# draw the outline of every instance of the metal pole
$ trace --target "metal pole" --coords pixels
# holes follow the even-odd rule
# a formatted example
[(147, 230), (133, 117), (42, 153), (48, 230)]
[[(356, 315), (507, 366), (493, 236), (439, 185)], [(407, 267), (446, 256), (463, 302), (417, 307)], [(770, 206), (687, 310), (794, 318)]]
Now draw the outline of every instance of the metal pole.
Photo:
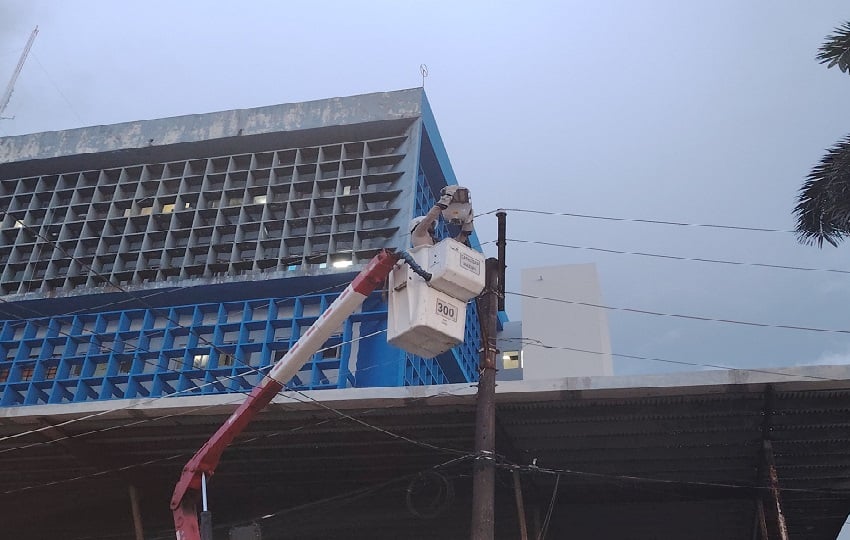
[(135, 486), (131, 484), (129, 487), (129, 491), (132, 514), (133, 519), (135, 540), (144, 540), (144, 536), (143, 531), (141, 515), (138, 499), (138, 495)]
[(479, 367), (480, 372), (477, 395), (475, 445), (476, 457), (473, 470), (473, 482), (471, 539), (476, 540), (492, 540), (494, 536), (495, 445), (495, 401), (496, 345), (499, 261), (494, 258), (488, 258), (485, 265), (485, 273), (486, 283), (484, 293), (478, 298), (479, 317), (481, 322), (482, 344)]
[(498, 311), (505, 312), (505, 284), (506, 262), (505, 254), (506, 240), (506, 212), (501, 209), (496, 212), (497, 222), (497, 243), (499, 267), (499, 286)]
[(518, 471), (514, 469), (513, 474), (513, 480), (516, 504), (518, 515), (518, 520), (521, 540), (528, 540), (526, 520), (520, 475)]
[(201, 540), (213, 540), (212, 532), (213, 530), (211, 512), (209, 512), (208, 507), (206, 484), (206, 474), (202, 474), (201, 477), (202, 490), (201, 488), (202, 500), (202, 510), (200, 514), (200, 534)]

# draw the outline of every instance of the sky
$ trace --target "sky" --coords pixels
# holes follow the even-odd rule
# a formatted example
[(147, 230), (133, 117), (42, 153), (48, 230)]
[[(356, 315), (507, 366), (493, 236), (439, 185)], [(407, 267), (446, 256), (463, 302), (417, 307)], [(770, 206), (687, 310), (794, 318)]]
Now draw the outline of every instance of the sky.
[[(821, 269), (850, 270), (850, 245), (822, 248), (800, 245), (793, 234), (795, 197), (807, 173), (828, 147), (850, 132), (850, 76), (818, 64), (814, 57), (825, 36), (850, 16), (846, 1), (695, 0), (504, 2), (331, 2), (85, 1), (0, 0), (0, 84), (5, 85), (35, 24), (41, 29), (4, 116), (0, 123), (1, 136), (386, 91), (421, 86), (420, 63), (429, 66), (424, 85), (459, 182), (471, 188), (477, 213), (508, 208), (651, 220), (766, 228), (779, 233), (610, 221), (510, 212), (507, 219), (508, 238), (615, 250)], [(605, 305), (666, 313), (840, 331), (818, 332), (742, 325), (609, 311), (613, 353), (670, 360), (694, 365), (615, 358), (615, 374), (707, 369), (708, 363), (741, 369), (850, 362), (850, 275), (838, 272), (806, 271), (675, 260), (509, 242), (507, 290), (518, 291), (521, 267), (596, 262)], [(496, 218), (488, 214), (475, 220), (481, 241), (496, 240)], [(521, 319), (518, 299), (508, 298), (509, 317)]]
[[(0, 126), (0, 136), (325, 98), (420, 86), (420, 63), (429, 66), (425, 86), (459, 181), (471, 188), (477, 213), (509, 208), (701, 224), (735, 225), (788, 231), (794, 226), (791, 210), (804, 177), (828, 147), (850, 131), (850, 108), (841, 106), (850, 88), (850, 76), (817, 64), (814, 57), (825, 36), (850, 15), (846, 2), (740, 1), (464, 2), (328, 2), (319, 10), (314, 3), (245, 2), (241, 3), (0, 0), (0, 81), (8, 80), (33, 26), (41, 29)], [(521, 267), (596, 262), (605, 305), (664, 313), (849, 331), (850, 275), (834, 272), (800, 271), (683, 261), (511, 242), (508, 246), (508, 291), (518, 291)], [(704, 369), (706, 364), (744, 368), (850, 362), (850, 333), (779, 329), (608, 311), (614, 353), (685, 362), (696, 366), (615, 357), (615, 374)], [(800, 245), (791, 234), (619, 222), (513, 212), (508, 215), (509, 239), (674, 256), (842, 270), (850, 269), (850, 246), (819, 248)], [(495, 216), (485, 214), (476, 224), (481, 241), (496, 240)], [(519, 299), (508, 297), (508, 312), (512, 319), (521, 319)]]

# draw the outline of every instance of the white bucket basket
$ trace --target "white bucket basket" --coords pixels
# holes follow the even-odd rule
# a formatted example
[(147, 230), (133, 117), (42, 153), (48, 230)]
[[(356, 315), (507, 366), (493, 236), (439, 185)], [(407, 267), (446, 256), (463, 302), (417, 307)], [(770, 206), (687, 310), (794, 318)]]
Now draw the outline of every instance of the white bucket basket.
[(388, 343), (424, 358), (432, 358), (461, 343), (464, 338), (467, 302), (482, 292), (485, 283), (483, 255), (452, 239), (446, 239), (433, 246), (421, 246), (410, 251), (411, 255), (424, 270), (433, 276), (428, 283), (405, 263), (401, 261), (392, 272), (389, 279)]

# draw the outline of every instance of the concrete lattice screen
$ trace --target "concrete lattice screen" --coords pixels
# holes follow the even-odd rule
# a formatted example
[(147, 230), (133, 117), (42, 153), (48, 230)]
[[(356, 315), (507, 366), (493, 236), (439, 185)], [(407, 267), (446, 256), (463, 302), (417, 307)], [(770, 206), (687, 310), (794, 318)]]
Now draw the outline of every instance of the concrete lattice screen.
[(286, 271), (307, 266), (324, 267), (341, 261), (364, 262), (390, 244), (399, 228), (391, 223), (400, 209), (393, 204), (402, 189), (400, 163), (405, 159), (407, 136), (393, 136), (380, 139), (157, 163), (0, 180), (0, 207), (8, 208), (0, 225), (0, 262), (5, 263), (0, 282), (1, 294), (62, 291), (107, 285), (104, 278), (121, 285), (269, 271)]
[[(0, 145), (0, 291), (4, 315), (0, 323), (0, 406), (59, 404), (104, 400), (244, 392), (257, 382), (260, 372), (278, 361), (357, 271), (382, 248), (403, 249), (410, 245), (406, 223), (429, 210), (443, 185), (456, 182), (422, 89), (410, 90), (135, 122), (5, 138)], [(420, 385), (475, 381), (480, 338), (474, 303), (468, 311), (466, 342), (435, 359), (420, 358), (386, 344), (387, 308), (385, 293), (376, 291), (289, 383), (298, 389)], [(441, 225), (440, 236), (451, 234)]]

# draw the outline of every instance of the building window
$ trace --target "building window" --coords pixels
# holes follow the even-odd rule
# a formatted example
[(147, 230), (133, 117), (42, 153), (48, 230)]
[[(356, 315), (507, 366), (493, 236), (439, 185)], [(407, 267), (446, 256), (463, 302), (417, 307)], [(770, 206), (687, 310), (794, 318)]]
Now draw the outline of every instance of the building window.
[(183, 360), (182, 356), (180, 357), (172, 357), (168, 358), (167, 371), (178, 371), (182, 368), (183, 364)]
[(29, 381), (33, 378), (35, 367), (33, 366), (26, 366), (21, 368), (21, 381)]
[(521, 351), (507, 351), (502, 354), (503, 365), (503, 369), (516, 369), (522, 367), (521, 355)]
[(196, 354), (193, 358), (193, 367), (196, 369), (205, 369), (208, 363), (209, 358), (209, 354)]
[(219, 356), (218, 367), (225, 367), (233, 365), (234, 359), (232, 354), (222, 354)]

